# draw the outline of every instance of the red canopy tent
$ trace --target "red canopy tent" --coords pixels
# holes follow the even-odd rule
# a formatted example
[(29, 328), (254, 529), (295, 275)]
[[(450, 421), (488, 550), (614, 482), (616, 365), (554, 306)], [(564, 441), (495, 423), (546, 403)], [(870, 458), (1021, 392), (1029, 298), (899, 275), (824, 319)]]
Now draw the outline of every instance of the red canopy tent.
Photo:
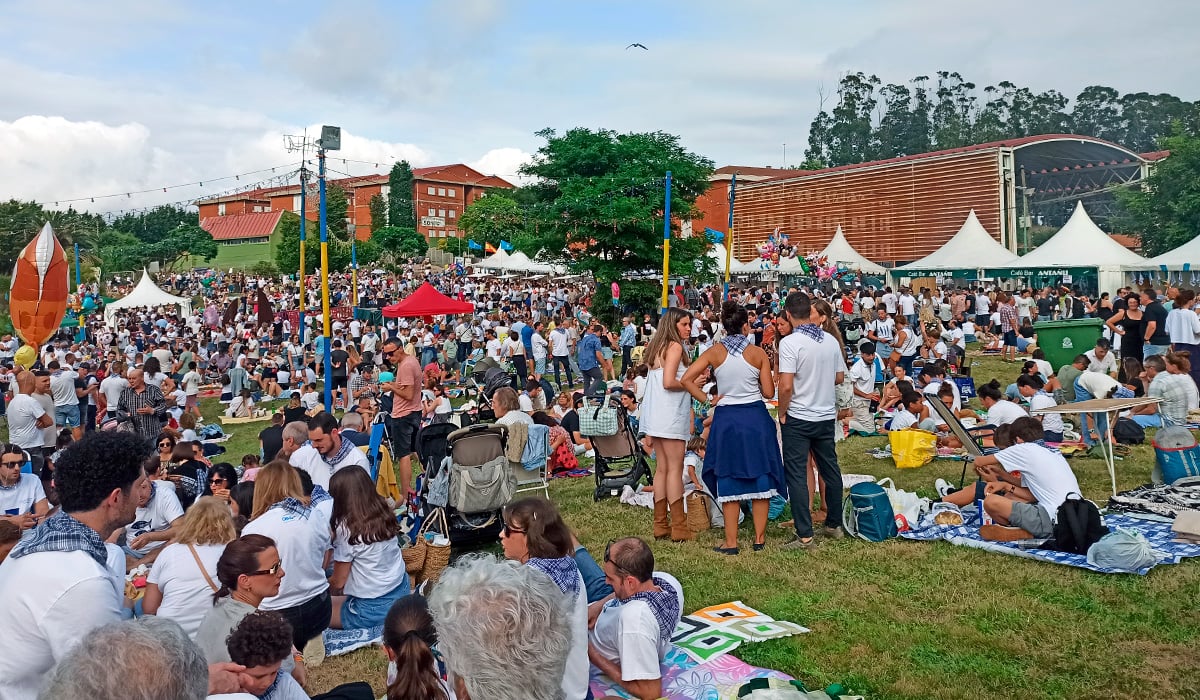
[(426, 281), (416, 291), (401, 301), (383, 308), (382, 315), (388, 318), (415, 317), (425, 317), (437, 315), (456, 314), (469, 314), (475, 312), (473, 303), (457, 301), (439, 292), (430, 284)]

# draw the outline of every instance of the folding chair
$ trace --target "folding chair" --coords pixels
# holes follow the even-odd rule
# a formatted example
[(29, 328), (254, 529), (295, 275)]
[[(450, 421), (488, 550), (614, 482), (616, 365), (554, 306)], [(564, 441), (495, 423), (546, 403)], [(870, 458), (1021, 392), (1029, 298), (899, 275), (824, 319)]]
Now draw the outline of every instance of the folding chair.
[[(510, 462), (510, 468), (516, 482), (515, 493), (542, 490), (544, 498), (549, 499), (548, 484), (548, 454), (544, 454), (538, 464), (533, 469), (529, 469), (521, 462)], [(543, 433), (541, 439), (548, 447), (549, 443), (548, 433), (549, 427), (541, 425), (531, 425), (527, 431), (532, 435), (535, 431)], [(525, 452), (525, 445), (521, 444), (521, 454)]]
[[(926, 402), (938, 415), (940, 421), (948, 426), (950, 431), (961, 443), (969, 455), (977, 457), (997, 451), (994, 447), (989, 448), (983, 446), (984, 435), (979, 431), (966, 428), (952, 410), (939, 400), (935, 399)], [(965, 475), (969, 461), (964, 460), (963, 472), (960, 478), (960, 489), (965, 483)]]

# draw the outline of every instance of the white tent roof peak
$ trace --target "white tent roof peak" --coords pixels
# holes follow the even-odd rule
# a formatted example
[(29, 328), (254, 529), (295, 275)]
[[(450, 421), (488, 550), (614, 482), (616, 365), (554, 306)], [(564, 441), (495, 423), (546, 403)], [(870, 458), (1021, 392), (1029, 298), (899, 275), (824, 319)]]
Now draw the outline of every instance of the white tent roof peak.
[(1053, 267), (1125, 267), (1133, 269), (1145, 269), (1148, 263), (1145, 258), (1129, 250), (1114, 240), (1094, 223), (1079, 201), (1071, 216), (1061, 229), (1040, 246), (1022, 257), (1016, 264), (1020, 266)]
[(173, 295), (159, 288), (150, 277), (149, 273), (144, 268), (142, 277), (132, 291), (124, 297), (105, 305), (105, 320), (107, 324), (112, 324), (118, 310), (125, 308), (134, 308), (178, 305), (182, 316), (188, 316), (191, 312), (191, 300), (186, 298)]
[(856, 269), (864, 273), (881, 274), (886, 274), (886, 268), (871, 261), (854, 249), (846, 238), (840, 223), (829, 243), (819, 254), (826, 257), (831, 264), (841, 263), (852, 269)]
[[(724, 274), (727, 251), (725, 247), (722, 243), (712, 243), (706, 255), (713, 260), (718, 271), (722, 275)], [(731, 270), (740, 266), (742, 263), (735, 258), (731, 258), (729, 262)]]
[(920, 271), (958, 270), (1005, 266), (1015, 262), (1019, 257), (994, 239), (982, 225), (973, 209), (971, 209), (959, 231), (941, 247), (932, 253), (907, 265), (896, 268), (893, 272), (903, 272), (907, 270)]

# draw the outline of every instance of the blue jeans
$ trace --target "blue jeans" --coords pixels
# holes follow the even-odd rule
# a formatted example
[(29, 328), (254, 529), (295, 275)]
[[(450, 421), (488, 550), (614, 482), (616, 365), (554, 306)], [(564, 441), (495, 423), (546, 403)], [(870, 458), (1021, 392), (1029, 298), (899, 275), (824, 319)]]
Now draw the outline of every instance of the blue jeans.
[(1166, 355), (1170, 348), (1170, 345), (1155, 345), (1147, 343), (1143, 346), (1143, 358), (1159, 355)]
[(606, 582), (605, 573), (586, 549), (582, 545), (573, 552), (573, 557), (582, 576), (587, 594), (588, 604), (593, 603), (604, 598), (613, 593), (612, 587)]
[(1136, 415), (1130, 416), (1134, 421), (1144, 428), (1158, 428), (1163, 427), (1162, 415), (1156, 412), (1152, 414)]
[[(1093, 415), (1096, 422), (1096, 430), (1101, 439), (1106, 439), (1108, 432), (1108, 416), (1106, 412)], [(1097, 398), (1080, 385), (1078, 378), (1074, 384), (1076, 402), (1084, 401)], [(1090, 447), (1098, 442), (1090, 437), (1090, 432), (1087, 427), (1088, 418), (1085, 414), (1082, 418), (1082, 426), (1081, 433), (1084, 444)], [(1133, 392), (1125, 387), (1119, 386), (1112, 398), (1133, 398)]]
[(813, 536), (811, 501), (807, 480), (808, 462), (810, 453), (815, 460), (822, 483), (822, 492), (827, 508), (825, 527), (833, 528), (842, 526), (842, 479), (835, 449), (835, 419), (820, 421), (806, 421), (789, 416), (781, 427), (782, 437), (782, 455), (796, 537), (809, 538)]
[(341, 617), (342, 629), (364, 629), (382, 625), (393, 603), (400, 598), (410, 594), (410, 581), (406, 572), (402, 581), (393, 589), (377, 598), (361, 598), (348, 595), (341, 605)]

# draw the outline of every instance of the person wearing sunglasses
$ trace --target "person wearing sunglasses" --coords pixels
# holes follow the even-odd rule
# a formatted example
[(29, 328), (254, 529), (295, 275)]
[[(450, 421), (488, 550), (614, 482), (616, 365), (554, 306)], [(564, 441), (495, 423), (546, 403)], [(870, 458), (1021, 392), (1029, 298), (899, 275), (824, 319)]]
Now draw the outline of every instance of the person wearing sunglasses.
[(20, 447), (14, 444), (7, 444), (0, 451), (0, 520), (8, 520), (24, 531), (34, 526), (49, 513), (50, 507), (40, 479), (32, 473), (22, 473), (22, 468), (28, 461), (26, 454)]
[(231, 492), (238, 483), (238, 477), (236, 469), (229, 462), (220, 462), (213, 465), (208, 474), (204, 496), (214, 496), (229, 505), (231, 499)]
[[(247, 534), (228, 543), (217, 562), (216, 576), (219, 586), (212, 596), (214, 603), (204, 616), (194, 638), (209, 664), (231, 662), (226, 639), (245, 617), (259, 609), (264, 599), (278, 595), (285, 573), (276, 543), (272, 538), (256, 534)], [(293, 647), (293, 654), (283, 662), (281, 669), (290, 672), (299, 683), (304, 683), (305, 671), (299, 653)]]
[(501, 541), (505, 557), (543, 572), (556, 584), (566, 597), (571, 609), (570, 622), (572, 641), (566, 664), (562, 686), (565, 700), (583, 700), (588, 694), (589, 667), (587, 643), (587, 593), (582, 576), (574, 559), (571, 532), (553, 503), (543, 498), (529, 497), (511, 504), (504, 509)]

